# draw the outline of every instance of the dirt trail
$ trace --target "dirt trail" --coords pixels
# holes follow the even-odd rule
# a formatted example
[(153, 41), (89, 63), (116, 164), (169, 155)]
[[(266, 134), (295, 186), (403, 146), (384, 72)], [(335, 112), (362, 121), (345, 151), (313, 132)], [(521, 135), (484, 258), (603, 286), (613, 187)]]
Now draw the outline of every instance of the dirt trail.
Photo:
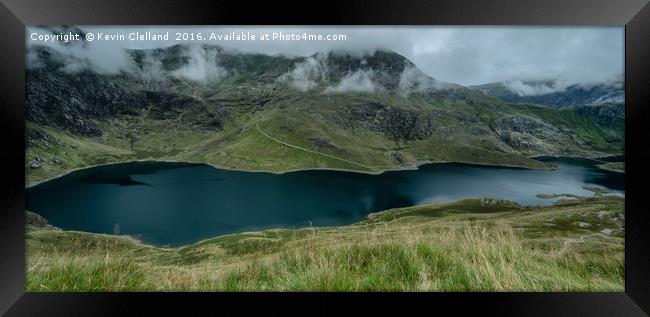
[(256, 124), (256, 128), (261, 134), (270, 139), (276, 142), (292, 148), (298, 149), (304, 151), (315, 154), (324, 156), (333, 159), (337, 160), (362, 167), (366, 169), (373, 170), (374, 168), (369, 166), (348, 160), (340, 158), (327, 154), (307, 149), (299, 146), (293, 145), (277, 139), (269, 135), (260, 129), (258, 124)]

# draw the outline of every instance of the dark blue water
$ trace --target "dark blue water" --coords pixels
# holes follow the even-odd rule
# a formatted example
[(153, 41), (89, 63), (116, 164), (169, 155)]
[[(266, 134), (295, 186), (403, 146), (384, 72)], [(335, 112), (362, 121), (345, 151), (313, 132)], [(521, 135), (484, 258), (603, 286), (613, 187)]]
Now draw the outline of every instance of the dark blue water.
[(507, 199), (526, 205), (553, 203), (535, 196), (540, 193), (565, 193), (581, 195), (593, 195), (580, 186), (592, 186), (606, 188), (620, 194), (624, 189), (624, 174), (597, 169), (594, 162), (580, 159), (545, 159), (559, 166), (557, 170), (534, 170), (454, 164), (434, 164), (422, 166), (417, 170), (388, 172), (378, 175), (372, 175), (348, 172), (316, 170), (278, 174), (221, 170), (202, 164), (147, 162), (126, 163), (92, 168), (71, 173), (66, 176), (26, 189), (26, 208), (41, 215), (52, 224), (63, 229), (103, 233), (116, 233), (132, 235), (152, 244), (177, 246), (224, 234), (260, 229), (339, 225), (352, 223), (365, 218), (367, 214), (391, 208), (485, 196)]

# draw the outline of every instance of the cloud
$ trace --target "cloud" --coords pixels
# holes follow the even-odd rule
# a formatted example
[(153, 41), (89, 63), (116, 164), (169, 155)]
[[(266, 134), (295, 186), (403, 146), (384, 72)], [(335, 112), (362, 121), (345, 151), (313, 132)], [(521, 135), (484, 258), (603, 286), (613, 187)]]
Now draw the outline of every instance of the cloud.
[(228, 72), (218, 64), (218, 50), (212, 47), (205, 47), (201, 45), (188, 45), (183, 52), (184, 56), (189, 58), (188, 63), (184, 65), (180, 68), (172, 72), (172, 76), (201, 82), (211, 80), (220, 80), (228, 76)]
[(46, 65), (33, 48), (37, 46), (46, 46), (55, 52), (50, 58), (63, 65), (60, 70), (67, 73), (72, 73), (87, 70), (102, 74), (115, 75), (113, 74), (128, 73), (140, 77), (145, 84), (164, 81), (167, 76), (196, 81), (219, 80), (225, 78), (228, 74), (224, 68), (219, 66), (218, 51), (215, 47), (208, 47), (198, 44), (185, 45), (182, 54), (189, 61), (180, 68), (170, 73), (163, 71), (161, 57), (152, 55), (152, 50), (141, 50), (144, 55), (140, 65), (136, 65), (125, 42), (104, 42), (100, 41), (88, 42), (67, 42), (57, 41), (45, 42), (31, 41), (29, 33), (37, 32), (43, 34), (52, 34), (57, 28), (28, 27), (27, 42), (26, 68), (31, 69), (39, 68)]
[(405, 68), (402, 72), (400, 76), (399, 87), (400, 92), (407, 94), (414, 92), (422, 93), (427, 92), (432, 90), (436, 90), (451, 87), (451, 85), (437, 80), (427, 75), (414, 66), (410, 66)]
[[(95, 41), (88, 44), (86, 49), (59, 46), (58, 49), (71, 50), (73, 55), (85, 58), (89, 64), (78, 66), (82, 68), (91, 67), (99, 71), (113, 73), (130, 68), (128, 57), (123, 55), (124, 48), (148, 48), (165, 47), (180, 43), (173, 40), (175, 32), (196, 32), (226, 34), (233, 32), (271, 33), (275, 32), (346, 35), (347, 41), (201, 41), (192, 43), (208, 43), (245, 52), (306, 57), (315, 53), (342, 50), (350, 52), (364, 52), (380, 49), (391, 50), (410, 59), (424, 73), (445, 82), (473, 85), (495, 82), (520, 81), (525, 82), (552, 79), (557, 79), (570, 84), (586, 84), (605, 81), (614, 76), (621, 76), (624, 71), (624, 27), (480, 27), (473, 26), (427, 27), (396, 26), (392, 27), (313, 27), (286, 26), (222, 27), (180, 26), (176, 27), (136, 26), (78, 26), (87, 32), (170, 32), (170, 41), (128, 41), (107, 42)], [(183, 74), (195, 78), (201, 78), (200, 62)], [(27, 38), (28, 45), (34, 44)], [(28, 27), (29, 32), (36, 28)]]
[[(111, 42), (95, 42), (91, 43), (83, 42), (76, 42), (66, 43), (61, 41), (49, 42), (45, 43), (31, 40), (29, 35), (33, 32), (44, 34), (50, 34), (57, 31), (57, 28), (28, 27), (26, 34), (26, 44), (28, 49), (38, 45), (44, 45), (56, 51), (60, 62), (64, 63), (62, 70), (66, 72), (75, 72), (83, 70), (91, 70), (98, 73), (105, 74), (115, 74), (132, 69), (134, 65), (126, 52), (119, 44), (117, 46)], [(29, 52), (26, 66), (30, 68), (43, 67), (42, 61), (35, 56), (33, 52)]]
[(333, 93), (356, 92), (374, 92), (378, 90), (378, 88), (372, 80), (374, 73), (372, 70), (358, 70), (343, 77), (337, 85), (328, 87), (324, 91), (324, 93)]
[(160, 88), (164, 82), (166, 82), (167, 76), (163, 70), (162, 61), (158, 58), (153, 56), (151, 51), (143, 51), (143, 56), (139, 63), (140, 68), (135, 67), (128, 72), (136, 76), (140, 79), (142, 85), (148, 89), (153, 89)]
[(532, 81), (528, 82), (517, 80), (503, 82), (504, 87), (516, 94), (520, 96), (531, 96), (548, 94), (562, 92), (566, 91), (570, 87), (573, 89), (578, 89), (587, 90), (591, 89), (595, 86), (605, 86), (603, 87), (619, 90), (623, 89), (623, 76), (612, 76), (602, 78), (597, 81), (590, 81), (576, 82), (563, 78), (559, 78), (540, 81)]
[(441, 45), (429, 50), (421, 49), (413, 61), (427, 71), (434, 73), (436, 78), (469, 85), (493, 82), (556, 80), (566, 85), (577, 84), (586, 84), (605, 81), (613, 76), (623, 74), (624, 67), (623, 28), (617, 27), (592, 27), (588, 28), (574, 27), (480, 27), (451, 29), (445, 39), (446, 45)]
[[(312, 56), (308, 57), (302, 62), (296, 64), (292, 70), (280, 76), (277, 81), (279, 82), (286, 83), (293, 88), (304, 92), (313, 89), (318, 86), (318, 83), (326, 81), (330, 72), (326, 62), (327, 54), (319, 53)], [(373, 82), (375, 71), (371, 69), (361, 69), (354, 72), (351, 72), (342, 77), (337, 84), (328, 86), (322, 91), (325, 93), (364, 92), (374, 92), (378, 90), (378, 85)], [(360, 57), (367, 56), (368, 52), (359, 52), (351, 56)]]
[(527, 96), (540, 95), (552, 93), (557, 92), (562, 92), (566, 90), (567, 86), (566, 82), (545, 82), (529, 83), (525, 83), (521, 81), (508, 81), (504, 83), (506, 88), (512, 92), (517, 94), (520, 96)]
[(41, 68), (45, 66), (45, 64), (42, 60), (34, 50), (27, 50), (26, 61), (26, 67), (29, 69), (34, 69)]
[(327, 68), (323, 62), (322, 55), (319, 54), (315, 57), (308, 57), (302, 62), (296, 64), (293, 70), (282, 75), (278, 79), (279, 82), (283, 82), (296, 89), (304, 92), (314, 88), (319, 80), (324, 80), (327, 72)]

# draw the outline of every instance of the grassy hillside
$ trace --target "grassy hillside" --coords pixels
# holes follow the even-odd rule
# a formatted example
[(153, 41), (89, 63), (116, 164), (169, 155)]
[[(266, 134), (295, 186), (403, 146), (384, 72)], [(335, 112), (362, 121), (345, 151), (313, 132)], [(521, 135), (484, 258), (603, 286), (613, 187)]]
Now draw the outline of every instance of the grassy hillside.
[(291, 230), (273, 230), (226, 235), (183, 247), (166, 249), (145, 245), (126, 237), (56, 230), (37, 222), (30, 222), (27, 235), (27, 291), (130, 291), (153, 290), (343, 290), (525, 291), (624, 291), (624, 199), (612, 196), (595, 196), (564, 200), (547, 207), (522, 207), (510, 202), (486, 198), (390, 210), (371, 215), (367, 220), (348, 226)]
[(531, 157), (541, 155), (573, 155), (593, 157), (620, 152), (623, 146), (621, 127), (606, 127), (572, 110), (556, 110), (542, 107), (510, 105), (486, 98), (451, 101), (443, 97), (413, 95), (408, 97), (366, 94), (349, 94), (344, 96), (310, 95), (284, 91), (284, 99), (269, 102), (263, 108), (252, 110), (240, 99), (224, 105), (225, 119), (216, 120), (212, 110), (203, 108), (203, 104), (172, 108), (162, 112), (155, 106), (131, 113), (93, 121), (102, 134), (98, 136), (85, 136), (31, 122), (27, 122), (26, 175), (29, 184), (75, 169), (100, 164), (139, 160), (172, 160), (208, 163), (225, 168), (279, 172), (299, 169), (322, 168), (350, 170), (373, 173), (394, 169), (412, 168), (423, 163), (448, 161), (541, 168), (549, 167)]

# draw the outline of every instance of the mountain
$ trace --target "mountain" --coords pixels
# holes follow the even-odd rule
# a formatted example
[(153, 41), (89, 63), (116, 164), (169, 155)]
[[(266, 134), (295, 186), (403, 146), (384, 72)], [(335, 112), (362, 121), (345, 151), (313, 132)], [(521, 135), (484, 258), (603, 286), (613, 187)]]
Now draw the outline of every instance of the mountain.
[(120, 68), (111, 72), (97, 67), (92, 55), (83, 55), (84, 48), (72, 52), (47, 46), (28, 47), (31, 62), (26, 73), (27, 102), (26, 165), (28, 182), (42, 180), (79, 167), (130, 160), (151, 159), (203, 162), (226, 168), (280, 172), (308, 168), (343, 169), (374, 173), (396, 168), (410, 168), (426, 162), (448, 161), (533, 167), (546, 167), (532, 157), (540, 155), (599, 156), (622, 152), (624, 141), (622, 104), (599, 104), (586, 111), (579, 108), (555, 109), (532, 104), (514, 104), (468, 87), (440, 81), (425, 74), (406, 58), (394, 52), (379, 50), (364, 53), (339, 51), (317, 53), (306, 57), (244, 53), (215, 46), (182, 44), (163, 48), (126, 50)]
[(507, 102), (540, 104), (552, 107), (574, 107), (600, 105), (609, 103), (614, 104), (623, 104), (625, 96), (624, 91), (624, 86), (622, 80), (609, 83), (600, 83), (588, 85), (571, 85), (564, 87), (560, 84), (554, 81), (527, 81), (523, 82), (519, 81), (486, 84), (470, 87), (474, 90), (489, 96), (497, 97)]

